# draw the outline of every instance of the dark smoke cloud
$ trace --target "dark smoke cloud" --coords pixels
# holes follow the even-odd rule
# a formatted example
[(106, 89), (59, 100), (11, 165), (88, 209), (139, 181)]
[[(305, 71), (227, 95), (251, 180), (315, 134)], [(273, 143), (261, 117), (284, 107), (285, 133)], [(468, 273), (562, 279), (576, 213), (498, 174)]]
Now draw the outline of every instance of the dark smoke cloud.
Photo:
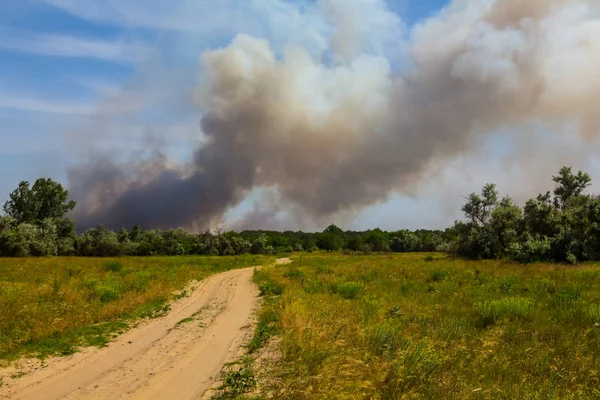
[[(600, 129), (600, 111), (596, 96), (600, 88), (597, 70), (600, 60), (600, 21), (597, 2), (535, 0), (455, 1), (439, 15), (414, 28), (403, 45), (398, 41), (398, 53), (404, 47), (412, 65), (401, 73), (393, 72), (388, 51), (394, 37), (401, 34), (400, 19), (388, 10), (383, 0), (320, 0), (320, 6), (334, 29), (329, 48), (332, 61), (325, 62), (297, 46), (287, 48), (283, 57), (276, 56), (268, 41), (241, 34), (227, 47), (203, 54), (203, 74), (194, 96), (203, 114), (201, 126), (205, 141), (194, 153), (193, 161), (183, 167), (170, 165), (165, 157), (159, 155), (143, 162), (125, 164), (105, 159), (80, 166), (70, 172), (70, 190), (80, 202), (76, 218), (83, 228), (101, 222), (111, 227), (130, 226), (140, 222), (144, 227), (204, 229), (218, 223), (224, 214), (256, 187), (275, 187), (281, 203), (289, 205), (297, 219), (308, 218), (326, 222), (331, 215), (346, 215), (387, 198), (392, 192), (411, 190), (432, 166), (473, 150), (482, 136), (506, 126), (538, 122), (556, 130), (568, 122), (576, 125), (584, 138), (596, 138)], [(348, 11), (349, 3), (356, 3), (361, 19)]]

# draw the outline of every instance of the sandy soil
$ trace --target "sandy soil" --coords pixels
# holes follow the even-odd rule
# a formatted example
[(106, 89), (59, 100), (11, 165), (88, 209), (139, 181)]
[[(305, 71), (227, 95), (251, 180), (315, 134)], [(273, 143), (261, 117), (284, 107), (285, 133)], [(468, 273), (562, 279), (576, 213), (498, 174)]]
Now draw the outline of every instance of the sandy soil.
[(281, 258), (276, 260), (276, 265), (285, 265), (289, 264), (293, 262), (294, 261), (289, 258)]
[(21, 371), (12, 374), (25, 376), (15, 379), (3, 380), (4, 385), (0, 389), (0, 398), (36, 400), (73, 399), (198, 399), (208, 389), (217, 378), (224, 363), (236, 358), (242, 343), (250, 334), (253, 311), (257, 303), (257, 290), (251, 282), (253, 267), (219, 274), (199, 283), (191, 295), (172, 304), (171, 310), (167, 316), (145, 322), (119, 337), (107, 347), (102, 349), (89, 349), (69, 357), (49, 360), (43, 368), (24, 364)]

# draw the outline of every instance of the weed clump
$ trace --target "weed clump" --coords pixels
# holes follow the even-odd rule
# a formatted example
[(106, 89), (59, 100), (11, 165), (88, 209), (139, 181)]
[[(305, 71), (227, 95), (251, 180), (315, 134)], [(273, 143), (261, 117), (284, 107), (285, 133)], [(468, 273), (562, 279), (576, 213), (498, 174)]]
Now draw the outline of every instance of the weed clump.
[(500, 282), (499, 289), (500, 293), (505, 294), (506, 294), (510, 293), (514, 286), (516, 282), (516, 277), (512, 276), (507, 276), (509, 277), (504, 277)]
[(253, 282), (257, 284), (260, 292), (260, 296), (278, 296), (282, 294), (284, 290), (284, 286), (280, 283), (276, 282), (266, 273), (259, 270), (255, 270), (253, 276)]
[(247, 367), (243, 367), (235, 371), (224, 372), (224, 376), (223, 383), (219, 389), (224, 391), (228, 394), (235, 396), (250, 392), (256, 387), (257, 383), (251, 368)]
[(283, 285), (280, 284), (273, 281), (268, 281), (259, 285), (259, 289), (261, 297), (262, 296), (277, 296), (283, 294), (284, 289)]
[(450, 275), (447, 271), (441, 271), (437, 270), (439, 271), (433, 271), (432, 275), (431, 276), (432, 281), (436, 282), (443, 281), (447, 279), (449, 279)]
[(323, 292), (324, 290), (323, 284), (321, 283), (319, 279), (308, 279), (303, 281), (303, 285), (302, 286), (305, 291), (310, 294), (314, 294)]
[(284, 277), (291, 280), (301, 280), (304, 276), (303, 272), (298, 269), (297, 267), (293, 266), (292, 265), (283, 275)]
[(433, 373), (441, 364), (440, 356), (423, 341), (414, 346), (410, 340), (407, 340), (402, 348), (398, 361), (392, 364), (383, 380), (379, 385), (378, 391), (382, 399), (390, 400), (402, 398), (408, 392), (415, 389), (428, 387)]
[(488, 300), (474, 304), (477, 311), (484, 321), (485, 325), (495, 324), (504, 319), (526, 319), (530, 316), (530, 312), (533, 305), (531, 301), (521, 298), (504, 298), (506, 299), (494, 300)]
[(360, 295), (363, 290), (363, 285), (357, 282), (346, 282), (336, 286), (336, 290), (339, 295), (345, 299), (356, 299)]
[(104, 267), (106, 271), (113, 272), (119, 272), (122, 270), (123, 266), (121, 262), (115, 261), (111, 261), (113, 262), (109, 262), (105, 263)]
[(556, 303), (559, 307), (569, 307), (579, 300), (580, 296), (580, 291), (578, 288), (567, 287), (559, 289), (555, 295)]
[(121, 290), (118, 283), (114, 281), (106, 281), (94, 287), (95, 294), (99, 298), (102, 303), (107, 303), (115, 300), (119, 298), (121, 293)]
[(260, 314), (258, 323), (253, 337), (247, 347), (249, 353), (252, 353), (261, 348), (267, 340), (277, 332), (277, 324), (279, 320), (279, 314), (275, 312), (272, 308), (265, 308)]
[(393, 357), (400, 346), (400, 337), (398, 333), (398, 328), (394, 326), (386, 324), (387, 325), (380, 325), (375, 327), (368, 337), (368, 347), (371, 353), (377, 356), (382, 356)]
[(600, 305), (598, 304), (590, 304), (587, 310), (587, 316), (590, 321), (595, 324), (599, 324), (600, 322)]

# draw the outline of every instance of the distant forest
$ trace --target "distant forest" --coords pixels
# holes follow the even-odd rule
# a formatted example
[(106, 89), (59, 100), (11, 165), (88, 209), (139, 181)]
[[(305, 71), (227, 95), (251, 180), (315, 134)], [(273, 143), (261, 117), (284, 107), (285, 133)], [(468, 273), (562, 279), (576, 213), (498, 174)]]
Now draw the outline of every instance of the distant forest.
[(401, 230), (389, 232), (377, 229), (360, 232), (343, 230), (332, 224), (319, 233), (263, 231), (189, 233), (184, 230), (143, 230), (140, 226), (114, 231), (99, 225), (80, 234), (75, 231), (75, 222), (66, 216), (77, 204), (68, 200), (68, 192), (59, 183), (47, 178), (38, 179), (31, 187), (29, 182), (21, 182), (3, 207), (4, 215), (0, 216), (0, 257), (52, 256), (98, 256), (207, 255), (272, 254), (308, 251), (345, 251), (354, 253), (393, 252), (444, 252), (471, 259), (508, 259), (519, 262), (554, 261), (572, 263), (600, 260), (600, 197), (584, 193), (591, 183), (590, 176), (580, 171), (575, 175), (570, 168), (564, 166), (554, 178), (555, 189), (526, 202), (525, 207), (519, 207), (508, 197), (500, 199), (494, 184), (485, 185), (480, 194), (472, 193), (462, 209), (466, 219), (445, 230)]

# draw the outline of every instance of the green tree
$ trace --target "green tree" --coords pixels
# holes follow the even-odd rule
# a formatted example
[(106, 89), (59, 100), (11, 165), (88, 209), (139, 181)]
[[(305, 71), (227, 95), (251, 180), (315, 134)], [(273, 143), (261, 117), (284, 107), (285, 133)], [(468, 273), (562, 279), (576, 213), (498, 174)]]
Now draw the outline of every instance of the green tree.
[(68, 191), (64, 189), (60, 183), (56, 182), (49, 178), (39, 178), (31, 188), (30, 183), (26, 181), (22, 181), (17, 188), (10, 195), (10, 199), (4, 204), (3, 209), (8, 216), (12, 217), (19, 223), (41, 224), (46, 219), (62, 218), (75, 207), (76, 203), (73, 201), (68, 201)]
[(352, 251), (361, 251), (364, 245), (364, 242), (362, 238), (359, 234), (355, 234), (348, 239), (347, 244), (347, 248)]
[(514, 204), (513, 200), (509, 197), (505, 197), (500, 202), (496, 208), (492, 212), (489, 224), (489, 228), (493, 234), (494, 238), (494, 243), (497, 247), (493, 254), (497, 257), (503, 257), (512, 244), (518, 241), (523, 231), (523, 214), (520, 207)]
[(581, 195), (586, 188), (591, 184), (591, 178), (588, 174), (581, 171), (574, 175), (571, 167), (562, 167), (559, 172), (558, 176), (553, 176), (553, 180), (557, 185), (554, 191), (555, 198), (554, 199), (555, 206), (563, 210), (567, 207), (568, 202), (575, 197)]
[(329, 233), (334, 234), (339, 236), (343, 236), (344, 233), (343, 230), (334, 224), (330, 224), (324, 231), (324, 233)]
[(419, 241), (417, 235), (407, 230), (403, 230), (392, 233), (392, 238), (390, 243), (390, 247), (393, 252), (406, 252), (417, 251), (418, 241)]
[(364, 238), (365, 243), (370, 245), (374, 251), (380, 252), (389, 250), (389, 242), (387, 234), (383, 232), (380, 228), (377, 228), (368, 232), (367, 232)]
[(481, 195), (474, 193), (470, 194), (467, 203), (461, 208), (467, 218), (476, 226), (483, 226), (488, 223), (493, 209), (496, 205), (498, 201), (498, 193), (494, 184), (487, 184), (483, 187)]
[(337, 251), (341, 249), (344, 245), (344, 241), (342, 237), (336, 234), (326, 231), (318, 235), (317, 243), (318, 249), (325, 250), (329, 252)]

